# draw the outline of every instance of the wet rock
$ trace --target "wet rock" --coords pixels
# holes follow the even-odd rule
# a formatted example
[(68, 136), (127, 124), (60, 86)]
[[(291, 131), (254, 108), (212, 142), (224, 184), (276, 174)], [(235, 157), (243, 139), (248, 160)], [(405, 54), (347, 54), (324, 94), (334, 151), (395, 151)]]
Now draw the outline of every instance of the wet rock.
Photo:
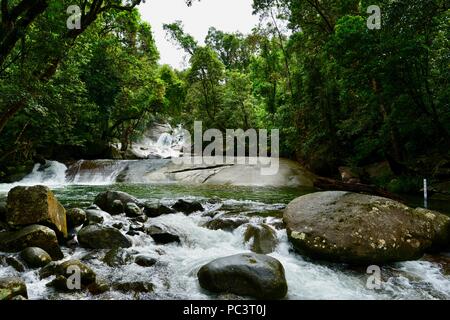
[(8, 193), (6, 221), (11, 226), (16, 228), (36, 224), (40, 224), (48, 226), (53, 229), (56, 233), (66, 237), (67, 233), (66, 210), (64, 208), (58, 201), (50, 189), (44, 186), (34, 186), (32, 187), (18, 187), (14, 188)]
[(120, 222), (118, 223), (114, 223), (112, 226), (115, 228), (119, 230), (123, 229), (124, 225), (124, 224)]
[(68, 228), (75, 228), (80, 226), (84, 224), (87, 218), (86, 216), (86, 212), (83, 210), (79, 208), (72, 208), (68, 210), (67, 210), (66, 214), (67, 220), (67, 224)]
[(22, 258), (27, 264), (30, 268), (38, 268), (42, 267), (46, 265), (52, 261), (52, 259), (48, 253), (42, 249), (37, 247), (30, 247), (25, 249), (21, 252), (21, 256)]
[(125, 213), (127, 217), (135, 218), (143, 215), (143, 211), (134, 203), (130, 202), (125, 205)]
[(81, 283), (84, 285), (88, 285), (94, 283), (96, 280), (96, 275), (94, 271), (89, 267), (78, 260), (71, 260), (63, 262), (56, 267), (56, 275), (69, 276), (75, 273), (73, 270), (79, 270), (81, 277)]
[(25, 267), (23, 263), (16, 258), (15, 257), (5, 256), (0, 256), (0, 266), (8, 267), (9, 266), (19, 272), (24, 272), (26, 268)]
[(117, 283), (113, 285), (113, 289), (119, 291), (124, 292), (145, 293), (149, 293), (153, 292), (154, 288), (153, 284), (148, 282), (141, 281), (137, 281), (135, 282), (131, 282)]
[(205, 224), (205, 227), (212, 230), (216, 230), (233, 231), (242, 225), (243, 225), (249, 222), (249, 220), (248, 219), (236, 218), (235, 219), (229, 218), (217, 218), (210, 221)]
[(47, 227), (39, 225), (33, 225), (24, 228), (19, 231), (9, 231), (0, 233), (0, 251), (9, 252), (18, 252), (30, 247), (38, 247), (49, 253), (53, 260), (59, 260), (63, 258), (63, 254), (58, 244), (56, 233), (51, 229)]
[(146, 231), (146, 233), (152, 237), (156, 244), (163, 244), (176, 243), (180, 243), (181, 241), (179, 237), (179, 236), (170, 233), (165, 231), (161, 228), (156, 226), (150, 226)]
[(140, 266), (145, 267), (150, 267), (156, 264), (157, 262), (158, 261), (154, 258), (149, 256), (144, 255), (140, 255), (135, 257), (135, 263)]
[(109, 212), (113, 215), (119, 215), (125, 212), (124, 207), (124, 206), (121, 200), (114, 200), (112, 203), (111, 208), (111, 212)]
[(282, 299), (287, 293), (287, 284), (284, 269), (279, 261), (269, 256), (251, 253), (247, 254), (241, 254), (217, 259), (209, 263), (201, 268), (198, 273), (199, 282), (201, 287), (209, 291), (216, 293), (232, 293), (243, 296), (250, 296), (259, 299)]
[(168, 207), (159, 203), (145, 203), (144, 206), (144, 211), (145, 215), (151, 218), (160, 217), (158, 216), (169, 214), (173, 214), (177, 212), (171, 208)]
[(199, 211), (204, 211), (204, 209), (200, 202), (196, 201), (189, 202), (182, 199), (179, 199), (171, 208), (177, 212), (181, 212), (188, 215)]
[(104, 257), (103, 260), (108, 266), (113, 267), (117, 267), (132, 263), (133, 257), (125, 250), (121, 248), (114, 248), (107, 252)]
[(414, 260), (420, 258), (426, 251), (444, 247), (449, 243), (450, 218), (441, 214), (423, 209), (415, 210), (395, 201), (379, 197), (343, 192), (319, 192), (298, 198), (289, 204), (284, 213), (284, 219), (290, 241), (299, 252), (312, 258), (352, 264), (380, 264), (392, 262)]
[(269, 226), (265, 224), (259, 225), (249, 225), (246, 230), (244, 236), (244, 242), (251, 242), (251, 250), (256, 253), (263, 254), (268, 254), (273, 252), (278, 244), (278, 240), (275, 231)]
[(0, 300), (11, 300), (15, 298), (15, 297), (22, 296), (26, 298), (28, 297), (27, 288), (25, 282), (20, 278), (12, 277), (8, 277), (6, 278), (0, 278)]
[[(50, 275), (56, 275), (55, 279), (47, 284), (48, 287), (52, 287), (58, 291), (67, 292), (83, 290), (96, 282), (96, 275), (94, 271), (89, 267), (78, 260), (69, 260), (57, 265), (53, 266), (49, 268), (48, 273), (53, 273)], [(79, 272), (80, 278), (80, 283), (76, 283), (76, 278), (72, 277)]]
[(68, 280), (65, 276), (59, 275), (54, 278), (53, 280), (46, 284), (47, 287), (51, 287), (58, 291), (63, 292), (68, 292), (76, 290), (81, 290), (81, 285), (79, 288), (69, 287), (68, 284)]
[(56, 268), (58, 267), (58, 263), (54, 261), (52, 262), (51, 262), (39, 270), (39, 275), (40, 279), (44, 279), (56, 274)]
[(110, 290), (110, 288), (109, 284), (101, 280), (96, 279), (98, 280), (88, 286), (87, 285), (87, 290), (93, 295), (99, 295), (104, 293)]
[(86, 210), (87, 222), (89, 225), (92, 224), (102, 224), (106, 218), (110, 216), (109, 213), (106, 212), (102, 210), (87, 209), (89, 210)]
[(132, 243), (130, 239), (129, 239), (118, 230), (114, 228), (102, 226), (97, 224), (93, 224), (83, 228), (79, 231), (78, 235), (78, 239), (81, 245), (84, 247), (96, 249), (110, 249), (118, 247), (126, 248), (131, 247)]
[(142, 204), (139, 200), (132, 196), (126, 193), (117, 191), (105, 191), (107, 192), (100, 193), (95, 199), (94, 203), (97, 205), (103, 210), (112, 214), (114, 214), (113, 206), (116, 200), (121, 202), (124, 208), (129, 203), (133, 203), (139, 206), (142, 206)]

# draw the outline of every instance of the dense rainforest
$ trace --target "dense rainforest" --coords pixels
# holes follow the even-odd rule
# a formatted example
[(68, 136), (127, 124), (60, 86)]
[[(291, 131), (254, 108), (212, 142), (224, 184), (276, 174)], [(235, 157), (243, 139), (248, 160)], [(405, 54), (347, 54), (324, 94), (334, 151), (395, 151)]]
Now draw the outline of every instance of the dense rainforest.
[[(396, 192), (418, 191), (423, 177), (438, 181), (450, 180), (450, 12), (448, 0), (380, 0), (376, 3), (381, 9), (381, 29), (369, 29), (367, 8), (375, 3), (363, 0), (254, 0), (254, 13), (260, 15), (261, 21), (251, 34), (229, 33), (211, 28), (206, 39), (196, 39), (184, 31), (182, 23), (178, 21), (165, 25), (167, 36), (187, 53), (189, 64), (186, 70), (176, 70), (169, 66), (159, 64), (159, 55), (152, 33), (151, 25), (141, 19), (137, 7), (143, 1), (91, 0), (1, 0), (0, 63), (0, 180), (9, 181), (29, 172), (34, 162), (44, 158), (62, 160), (118, 157), (111, 150), (110, 143), (121, 142), (121, 156), (125, 157), (128, 146), (153, 122), (166, 122), (191, 128), (194, 121), (203, 121), (205, 127), (223, 130), (230, 128), (255, 128), (280, 129), (281, 155), (297, 160), (319, 175), (334, 177), (339, 175), (338, 167), (347, 167), (357, 172), (363, 168), (378, 166), (376, 178), (369, 181)], [(75, 4), (81, 8), (81, 28), (69, 30), (66, 24), (68, 7)]]

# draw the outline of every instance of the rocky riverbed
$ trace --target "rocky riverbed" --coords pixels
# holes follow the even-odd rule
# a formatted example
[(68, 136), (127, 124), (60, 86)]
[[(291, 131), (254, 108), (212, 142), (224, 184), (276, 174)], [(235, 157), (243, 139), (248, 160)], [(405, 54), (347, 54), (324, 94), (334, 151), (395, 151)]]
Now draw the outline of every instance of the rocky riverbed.
[[(13, 295), (31, 299), (240, 299), (253, 298), (316, 299), (448, 299), (450, 295), (449, 257), (445, 250), (424, 255), (417, 260), (381, 264), (382, 285), (378, 291), (367, 288), (368, 276), (365, 266), (315, 260), (309, 253), (297, 250), (298, 246), (289, 242), (288, 233), (292, 239), (292, 230), (286, 230), (283, 220), (287, 205), (297, 197), (313, 191), (294, 189), (221, 187), (182, 187), (174, 185), (146, 186), (116, 185), (111, 187), (75, 186), (55, 190), (56, 198), (65, 208), (68, 237), (57, 236), (58, 226), (43, 222), (50, 244), (46, 249), (52, 252), (51, 259), (59, 261), (47, 264), (49, 257), (38, 250), (24, 249), (35, 244), (28, 243), (10, 253), (0, 252), (0, 286), (12, 288)], [(83, 291), (66, 290), (67, 277), (66, 270), (73, 265), (83, 268)], [(220, 285), (201, 280), (209, 277), (221, 277)], [(54, 248), (54, 239), (58, 239), (63, 258), (59, 260), (58, 253)], [(231, 280), (237, 277), (246, 283), (244, 290)], [(104, 191), (127, 191), (131, 196)], [(268, 293), (263, 297), (255, 293)], [(229, 273), (237, 268), (237, 273)], [(283, 282), (287, 287), (284, 293)], [(48, 237), (53, 232), (55, 237)]]

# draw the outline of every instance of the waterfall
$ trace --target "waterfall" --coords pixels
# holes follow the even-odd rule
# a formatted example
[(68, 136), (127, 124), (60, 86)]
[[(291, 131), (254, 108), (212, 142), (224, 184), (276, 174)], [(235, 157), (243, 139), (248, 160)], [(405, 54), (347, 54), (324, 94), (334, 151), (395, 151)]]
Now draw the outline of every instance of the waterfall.
[(132, 161), (101, 160), (81, 160), (70, 166), (66, 173), (66, 184), (85, 185), (109, 185), (116, 182), (118, 177), (127, 167)]
[(66, 176), (67, 166), (59, 162), (55, 161), (48, 161), (44, 164), (35, 164), (35, 165), (31, 173), (21, 180), (20, 181), (8, 184), (0, 184), (0, 192), (7, 192), (11, 189), (17, 186), (24, 186), (45, 185), (51, 187), (60, 187), (66, 185)]
[(166, 159), (168, 158), (179, 157), (185, 140), (184, 131), (181, 125), (179, 125), (175, 128), (173, 128), (169, 124), (164, 125), (156, 125), (147, 131), (141, 139), (135, 142), (133, 142), (131, 152), (141, 159), (156, 158)]

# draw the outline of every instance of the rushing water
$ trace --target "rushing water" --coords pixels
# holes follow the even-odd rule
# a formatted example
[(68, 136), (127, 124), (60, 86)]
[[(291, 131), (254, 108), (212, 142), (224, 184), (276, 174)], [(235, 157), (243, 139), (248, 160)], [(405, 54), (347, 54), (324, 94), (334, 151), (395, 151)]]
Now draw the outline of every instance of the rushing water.
[[(298, 196), (314, 191), (306, 189), (294, 189), (218, 186), (186, 186), (174, 184), (122, 184), (114, 183), (125, 167), (125, 162), (119, 163), (105, 161), (94, 165), (84, 162), (77, 163), (68, 170), (64, 165), (52, 161), (46, 167), (36, 166), (31, 174), (19, 183), (0, 186), (0, 200), (6, 196), (8, 190), (18, 184), (26, 185), (45, 184), (51, 187), (63, 205), (67, 207), (88, 207), (97, 194), (106, 190), (118, 190), (127, 192), (144, 201), (158, 201), (171, 206), (177, 199), (198, 200), (205, 206), (206, 212), (186, 216), (182, 214), (168, 215), (148, 220), (145, 225), (162, 225), (181, 237), (181, 244), (156, 245), (148, 235), (141, 233), (132, 237), (134, 247), (124, 250), (132, 255), (145, 254), (158, 259), (155, 266), (146, 268), (130, 263), (117, 267), (110, 267), (101, 261), (107, 250), (63, 249), (66, 259), (80, 259), (94, 270), (100, 278), (110, 283), (120, 282), (147, 281), (154, 285), (154, 292), (147, 294), (128, 294), (112, 291), (94, 297), (87, 293), (58, 293), (45, 286), (52, 278), (40, 280), (36, 271), (28, 270), (20, 275), (26, 281), (31, 299), (221, 299), (237, 298), (229, 295), (219, 296), (206, 292), (199, 287), (196, 273), (201, 266), (216, 258), (249, 251), (249, 245), (243, 241), (246, 224), (231, 232), (207, 229), (203, 225), (214, 217), (241, 218), (249, 219), (249, 223), (267, 223), (276, 229), (279, 244), (272, 256), (280, 261), (285, 268), (289, 289), (287, 299), (450, 299), (450, 277), (447, 266), (440, 263), (439, 256), (420, 260), (389, 265), (382, 267), (382, 287), (379, 291), (367, 289), (368, 274), (364, 270), (351, 268), (341, 264), (319, 263), (296, 254), (288, 241), (286, 231), (280, 227), (283, 208)], [(135, 223), (123, 215), (106, 218), (105, 225), (122, 224), (124, 233)], [(1, 267), (0, 277), (19, 275), (13, 268)], [(135, 168), (151, 164), (131, 162)], [(155, 159), (152, 166), (159, 165)], [(450, 261), (448, 255), (443, 260)]]
[[(243, 217), (250, 218), (250, 223), (259, 223), (264, 222), (275, 227), (281, 222), (282, 211), (286, 204), (296, 197), (311, 190), (261, 188), (185, 186), (173, 185), (125, 185), (118, 184), (111, 186), (68, 186), (54, 190), (58, 198), (66, 206), (86, 206), (92, 202), (96, 194), (107, 189), (126, 191), (145, 201), (158, 201), (170, 205), (180, 198), (200, 200), (206, 208), (206, 212), (187, 216), (181, 214), (169, 215), (149, 220), (146, 225), (163, 225), (181, 237), (181, 245), (172, 244), (161, 246), (155, 244), (151, 238), (143, 233), (132, 237), (133, 247), (125, 250), (132, 254), (145, 254), (156, 258), (159, 262), (151, 268), (144, 268), (132, 263), (112, 268), (100, 261), (106, 250), (64, 249), (67, 258), (80, 259), (94, 269), (99, 277), (111, 282), (149, 281), (155, 285), (155, 291), (150, 294), (133, 295), (113, 291), (94, 297), (86, 293), (68, 294), (57, 293), (45, 286), (50, 279), (38, 280), (37, 271), (28, 271), (21, 275), (27, 281), (30, 299), (193, 299), (230, 298), (230, 296), (218, 296), (207, 293), (199, 287), (196, 274), (200, 267), (216, 258), (250, 251), (248, 245), (243, 242), (244, 225), (232, 232), (210, 230), (202, 226), (214, 215), (234, 218)], [(450, 275), (445, 275), (442, 267), (439, 263), (424, 260), (393, 264), (382, 268), (383, 283), (381, 290), (368, 290), (366, 284), (369, 275), (363, 270), (352, 269), (343, 265), (320, 263), (309, 260), (295, 253), (287, 239), (286, 231), (278, 228), (277, 233), (279, 244), (272, 256), (278, 259), (284, 266), (289, 287), (287, 299), (450, 299)], [(124, 216), (115, 216), (106, 220), (104, 224), (111, 225), (118, 222), (124, 223), (125, 232), (132, 222)], [(0, 277), (18, 275), (12, 268), (0, 268)]]

